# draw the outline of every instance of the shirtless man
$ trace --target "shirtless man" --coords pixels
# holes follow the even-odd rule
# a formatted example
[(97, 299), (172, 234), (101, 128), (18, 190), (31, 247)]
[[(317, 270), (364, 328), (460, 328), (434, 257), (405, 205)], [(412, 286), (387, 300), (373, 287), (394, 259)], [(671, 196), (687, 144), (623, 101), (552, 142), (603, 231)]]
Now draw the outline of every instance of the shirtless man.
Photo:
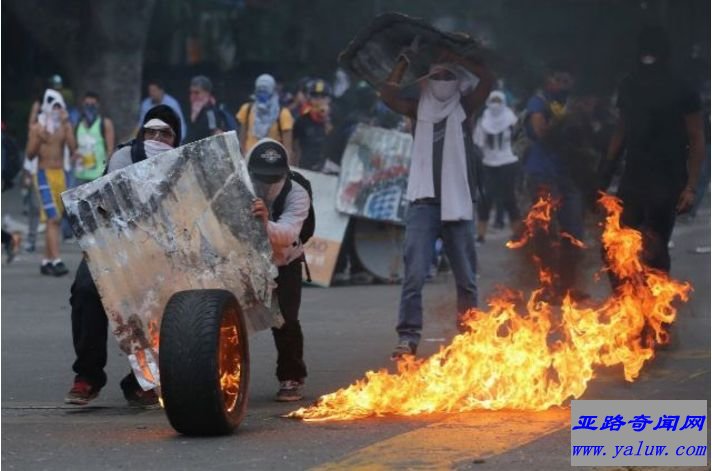
[(73, 130), (69, 122), (65, 104), (60, 93), (55, 90), (48, 89), (45, 93), (37, 122), (30, 126), (26, 154), (30, 160), (39, 159), (35, 184), (42, 204), (41, 217), (46, 223), (46, 236), (45, 257), (42, 261), (40, 270), (43, 275), (61, 276), (66, 275), (69, 271), (59, 256), (60, 239), (61, 235), (60, 224), (64, 208), (60, 196), (67, 188), (68, 177), (64, 169), (64, 149), (66, 145), (72, 154), (77, 148)]

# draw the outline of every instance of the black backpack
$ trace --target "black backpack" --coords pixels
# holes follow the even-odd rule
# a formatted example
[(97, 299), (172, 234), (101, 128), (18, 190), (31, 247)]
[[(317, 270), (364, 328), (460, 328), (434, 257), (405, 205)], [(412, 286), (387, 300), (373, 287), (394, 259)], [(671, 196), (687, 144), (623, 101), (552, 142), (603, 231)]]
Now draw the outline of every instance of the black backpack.
[(305, 245), (315, 232), (315, 214), (313, 206), (313, 197), (311, 184), (308, 179), (296, 171), (290, 170), (284, 186), (272, 205), (271, 217), (275, 221), (280, 217), (284, 210), (285, 201), (288, 194), (291, 189), (292, 181), (294, 181), (303, 187), (307, 191), (310, 201), (309, 212), (307, 217), (303, 223), (299, 236), (301, 243)]
[(220, 124), (219, 126), (224, 132), (237, 130), (238, 124), (235, 118), (224, 103), (219, 103), (216, 107), (217, 114), (219, 115)]

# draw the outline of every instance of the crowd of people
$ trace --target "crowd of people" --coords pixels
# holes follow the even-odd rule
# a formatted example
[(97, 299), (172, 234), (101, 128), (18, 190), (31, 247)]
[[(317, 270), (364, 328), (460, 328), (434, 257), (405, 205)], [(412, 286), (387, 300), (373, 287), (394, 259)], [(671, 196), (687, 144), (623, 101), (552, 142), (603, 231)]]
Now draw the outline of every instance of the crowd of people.
[[(491, 221), (503, 228), (506, 215), (512, 237), (517, 238), (527, 206), (546, 193), (556, 199), (557, 251), (541, 246), (540, 259), (556, 276), (547, 299), (558, 302), (568, 292), (577, 300), (588, 295), (576, 286), (586, 211), (592, 207), (598, 191), (607, 191), (615, 174), (620, 174), (617, 193), (624, 201), (623, 223), (643, 232), (646, 263), (659, 270), (670, 271), (669, 243), (677, 214), (698, 209), (709, 182), (709, 98), (675, 77), (671, 69), (669, 43), (663, 31), (652, 28), (641, 33), (634, 69), (616, 92), (617, 99), (577, 91), (575, 74), (565, 65), (551, 64), (538, 90), (521, 101), (484, 64), (444, 50), (419, 83), (419, 96), (409, 98), (401, 93), (401, 81), (417, 50), (404, 49), (387, 79), (377, 91), (339, 70), (333, 82), (320, 78), (303, 78), (290, 93), (269, 73), (257, 76), (250, 100), (231, 111), (215, 97), (212, 80), (202, 75), (191, 78), (186, 113), (158, 80), (148, 81), (146, 99), (141, 103), (137, 136), (129, 145), (118, 145), (112, 122), (95, 92), (85, 93), (77, 110), (69, 109), (63, 100), (61, 79), (55, 75), (41, 100), (31, 106), (24, 181), (32, 190), (27, 206), (45, 222), (45, 251), (40, 268), (42, 275), (63, 276), (70, 272), (60, 257), (63, 209), (59, 194), (67, 188), (95, 180), (107, 172), (143, 160), (175, 147), (230, 130), (236, 130), (253, 179), (262, 190), (252, 209), (255, 216), (264, 222), (279, 268), (278, 299), (286, 324), (273, 332), (278, 352), (279, 400), (299, 400), (307, 371), (302, 357), (303, 338), (298, 316), (301, 296), (303, 245), (299, 235), (307, 218), (310, 198), (304, 186), (290, 179), (290, 168), (297, 167), (324, 173), (338, 173), (341, 156), (352, 131), (361, 122), (413, 133), (413, 142), (407, 192), (409, 207), (405, 220), (404, 273), (397, 324), (398, 340), (391, 357), (416, 354), (423, 325), (422, 292), (438, 246), (442, 245), (455, 279), (458, 316), (478, 305), (476, 246), (486, 244)], [(78, 268), (71, 298), (77, 377), (67, 401), (86, 405), (106, 383), (106, 317), (85, 263)], [(157, 398), (141, 391), (131, 374), (121, 383), (128, 401), (152, 405)], [(340, 273), (350, 269), (350, 276), (365, 272), (352, 248), (346, 241), (338, 265)], [(3, 241), (16, 249), (17, 241), (3, 233)], [(27, 250), (34, 250), (34, 238), (29, 234)], [(281, 194), (283, 208), (274, 211)]]

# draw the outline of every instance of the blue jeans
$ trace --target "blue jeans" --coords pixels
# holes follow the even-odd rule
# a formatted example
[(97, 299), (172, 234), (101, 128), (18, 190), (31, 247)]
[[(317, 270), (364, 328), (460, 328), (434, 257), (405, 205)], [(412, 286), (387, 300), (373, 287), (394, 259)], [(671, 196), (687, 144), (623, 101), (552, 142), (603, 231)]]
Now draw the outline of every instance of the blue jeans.
[(477, 305), (475, 234), (473, 221), (441, 221), (441, 207), (436, 204), (411, 203), (406, 216), (406, 229), (404, 253), (405, 271), (402, 288), (397, 330), (400, 341), (408, 341), (418, 345), (421, 335), (423, 320), (422, 291), (430, 265), (433, 259), (435, 242), (438, 237), (442, 238), (444, 249), (450, 263), (456, 282), (458, 315)]

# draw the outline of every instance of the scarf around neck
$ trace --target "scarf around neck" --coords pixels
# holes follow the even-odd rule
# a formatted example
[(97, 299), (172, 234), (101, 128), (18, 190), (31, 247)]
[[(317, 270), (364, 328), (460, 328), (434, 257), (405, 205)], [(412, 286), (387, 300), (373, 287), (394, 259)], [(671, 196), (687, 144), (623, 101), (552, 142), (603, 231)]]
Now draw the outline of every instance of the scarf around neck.
[(446, 119), (441, 176), (441, 221), (473, 220), (473, 207), (468, 178), (467, 159), (462, 124), (467, 116), (461, 104), (462, 95), (459, 90), (445, 100), (438, 99), (434, 94), (431, 84), (427, 83), (422, 91), (417, 110), (417, 121), (411, 157), (411, 167), (408, 183), (407, 198), (410, 202), (416, 199), (435, 196), (433, 177), (433, 141), (435, 124)]
[(273, 93), (269, 100), (262, 102), (256, 100), (253, 106), (255, 115), (254, 116), (253, 135), (259, 139), (266, 138), (272, 126), (279, 117), (280, 109), (279, 98), (277, 94)]

